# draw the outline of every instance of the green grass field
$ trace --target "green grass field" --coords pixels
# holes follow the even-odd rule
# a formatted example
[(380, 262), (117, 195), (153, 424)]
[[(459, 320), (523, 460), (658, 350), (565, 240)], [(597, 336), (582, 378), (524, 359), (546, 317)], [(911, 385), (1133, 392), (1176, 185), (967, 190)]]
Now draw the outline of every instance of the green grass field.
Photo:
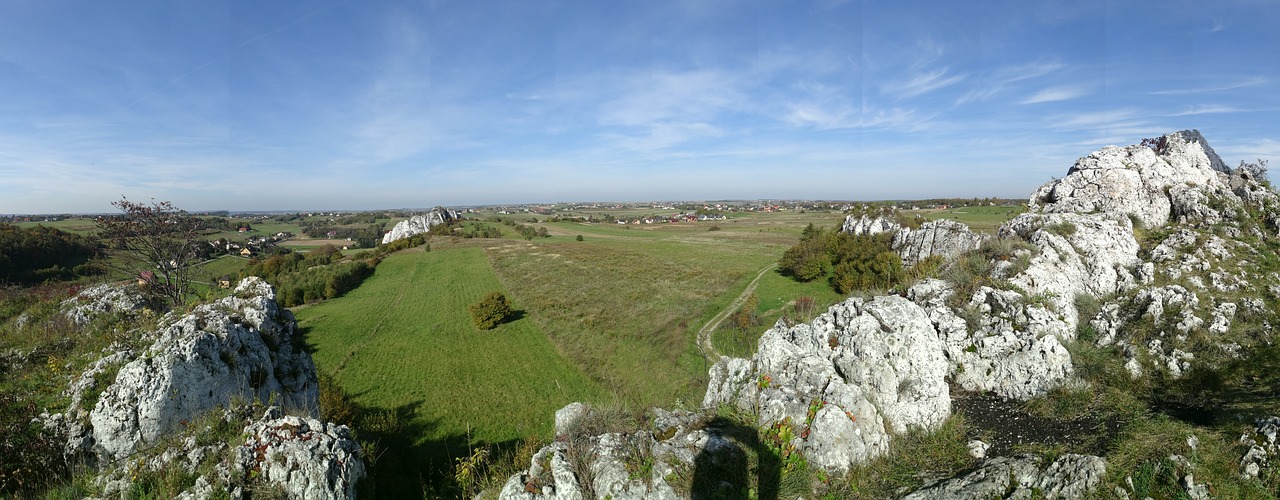
[(975, 231), (994, 233), (1001, 224), (1026, 211), (1028, 207), (1022, 206), (976, 206), (972, 207), (964, 207), (942, 210), (910, 210), (902, 212), (909, 217), (919, 215), (929, 220), (949, 219), (966, 224)]
[(23, 228), (30, 228), (42, 225), (46, 227), (50, 227), (77, 234), (86, 234), (95, 232), (97, 228), (94, 218), (70, 218), (58, 221), (40, 222), (19, 222), (14, 225)]
[[(609, 395), (558, 352), (526, 312), (524, 317), (484, 332), (473, 326), (467, 308), (488, 292), (504, 290), (480, 248), (459, 248), (427, 252), (406, 252), (388, 257), (362, 286), (343, 297), (295, 310), (321, 373), (331, 374), (362, 407), (405, 412), (417, 434), (415, 443), (420, 460), (434, 464), (432, 470), (449, 470), (451, 464), (440, 463), (466, 452), (455, 448), (471, 440), (499, 443), (531, 436), (550, 438), (553, 412), (571, 401), (607, 401)], [(513, 300), (517, 311), (528, 307), (519, 300)]]

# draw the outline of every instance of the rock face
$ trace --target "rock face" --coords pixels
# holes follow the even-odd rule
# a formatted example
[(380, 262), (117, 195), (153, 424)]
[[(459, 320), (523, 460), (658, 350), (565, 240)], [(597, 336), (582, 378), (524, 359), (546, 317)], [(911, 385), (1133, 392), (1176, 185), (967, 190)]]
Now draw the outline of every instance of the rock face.
[(1049, 312), (1045, 304), (1028, 304), (1019, 292), (981, 287), (967, 304), (972, 320), (961, 318), (946, 304), (953, 292), (950, 284), (939, 280), (926, 280), (911, 288), (907, 296), (926, 311), (929, 319), (938, 333), (952, 379), (967, 391), (992, 392), (1006, 398), (1024, 400), (1041, 395), (1060, 384), (1074, 373), (1069, 352), (1059, 341), (1057, 333), (1066, 327), (1059, 317)]
[(792, 426), (799, 437), (799, 447), (810, 463), (836, 473), (846, 471), (850, 466), (885, 453), (892, 433), (902, 433), (912, 428), (934, 428), (950, 415), (950, 398), (945, 379), (949, 368), (939, 336), (922, 307), (898, 296), (886, 296), (867, 301), (855, 298), (833, 307), (810, 324), (789, 327), (779, 324), (762, 335), (757, 353), (751, 360), (723, 358), (713, 366), (703, 407), (729, 404), (758, 413), (762, 428), (777, 424)]
[(978, 248), (988, 236), (984, 234), (972, 232), (965, 224), (945, 219), (922, 223), (918, 229), (903, 228), (895, 233), (892, 247), (903, 259), (904, 265), (912, 265), (924, 259), (934, 255), (950, 259)]
[(903, 258), (903, 265), (912, 265), (924, 259), (935, 255), (945, 258), (953, 258), (971, 250), (977, 249), (988, 236), (984, 234), (972, 232), (965, 224), (948, 220), (941, 220), (925, 222), (915, 229), (904, 227), (892, 220), (879, 216), (873, 217), (865, 215), (856, 218), (849, 214), (840, 230), (856, 236), (889, 233), (894, 236), (890, 247)]
[(1226, 182), (1230, 171), (1197, 130), (1187, 130), (1162, 136), (1153, 147), (1138, 145), (1123, 147), (1109, 146), (1078, 160), (1065, 177), (1041, 186), (1030, 198), (1032, 208), (1045, 213), (1105, 213), (1125, 215), (1131, 214), (1148, 228), (1162, 225), (1173, 217), (1195, 213), (1205, 190), (1215, 194), (1231, 192)]
[(381, 243), (386, 244), (401, 239), (428, 232), (431, 227), (435, 225), (444, 224), (459, 218), (457, 212), (443, 207), (437, 207), (427, 214), (417, 215), (396, 224), (391, 231), (385, 234)]
[(1047, 467), (1041, 468), (1041, 458), (1033, 455), (1024, 455), (1016, 457), (1001, 457), (989, 460), (977, 469), (964, 476), (925, 487), (906, 496), (904, 500), (960, 500), (980, 498), (1025, 498), (1068, 499), (1083, 498), (1095, 489), (1102, 481), (1106, 471), (1106, 461), (1100, 457), (1085, 455), (1065, 454)]
[(296, 410), (315, 412), (317, 407), (318, 382), (314, 365), (297, 334), (292, 313), (278, 307), (274, 300), (274, 291), (265, 281), (252, 277), (242, 281), (232, 296), (198, 306), (191, 313), (176, 319), (157, 332), (156, 342), (120, 369), (113, 384), (104, 390), (89, 417), (98, 454), (109, 460), (120, 458), (178, 428), (180, 423), (218, 407), (227, 407), (234, 398), (275, 402)]

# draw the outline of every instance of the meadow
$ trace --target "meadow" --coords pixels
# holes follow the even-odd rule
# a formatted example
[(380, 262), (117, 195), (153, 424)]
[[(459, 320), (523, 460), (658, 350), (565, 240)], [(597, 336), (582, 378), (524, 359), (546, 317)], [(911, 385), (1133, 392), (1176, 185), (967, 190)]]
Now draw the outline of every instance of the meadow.
[(604, 401), (608, 393), (559, 353), (529, 315), (526, 303), (514, 300), (519, 318), (484, 332), (473, 326), (466, 307), (490, 291), (503, 291), (481, 248), (457, 248), (427, 252), (411, 250), (387, 257), (361, 286), (341, 298), (294, 309), (321, 374), (330, 376), (364, 408), (393, 412), (408, 425), (408, 444), (415, 456), (397, 456), (396, 460), (414, 462), (416, 470), (450, 471), (453, 458), (465, 455), (471, 442), (502, 443), (533, 436), (550, 438), (553, 412), (571, 401)]
[(1028, 210), (1026, 206), (971, 206), (943, 209), (903, 210), (903, 215), (907, 217), (921, 216), (929, 220), (949, 219), (966, 224), (974, 231), (995, 233), (999, 225)]

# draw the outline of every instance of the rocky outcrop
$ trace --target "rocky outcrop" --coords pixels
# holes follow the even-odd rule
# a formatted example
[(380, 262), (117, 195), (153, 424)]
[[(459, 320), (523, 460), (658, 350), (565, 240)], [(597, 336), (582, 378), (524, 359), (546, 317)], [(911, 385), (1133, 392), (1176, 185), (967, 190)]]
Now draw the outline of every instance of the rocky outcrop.
[(102, 284), (85, 289), (62, 305), (64, 315), (77, 325), (86, 325), (95, 318), (106, 315), (128, 313), (140, 310), (146, 306), (147, 302), (145, 297), (134, 286), (119, 286), (111, 284)]
[(976, 250), (989, 235), (973, 232), (963, 223), (944, 219), (922, 223), (917, 229), (903, 228), (894, 234), (892, 247), (903, 259), (904, 265), (912, 265), (931, 256), (939, 256), (945, 259), (952, 259), (972, 250)]
[[(699, 412), (652, 410), (652, 429), (641, 429), (628, 432), (608, 432), (594, 435), (580, 433), (576, 428), (582, 419), (599, 418), (596, 410), (580, 403), (573, 403), (556, 413), (556, 441), (534, 453), (528, 469), (509, 478), (498, 495), (501, 500), (528, 500), (586, 498), (641, 499), (689, 499), (689, 492), (680, 490), (668, 480), (682, 474), (693, 474), (698, 463), (733, 461), (735, 457), (746, 457), (740, 445), (728, 436), (726, 431), (709, 424), (710, 419)], [(701, 475), (712, 474), (702, 470)]]
[(213, 498), (245, 499), (262, 497), (342, 500), (356, 498), (356, 483), (366, 475), (359, 445), (345, 426), (324, 423), (312, 418), (284, 415), (279, 407), (265, 408), (257, 404), (221, 410), (193, 422), (165, 440), (160, 446), (145, 449), (102, 472), (96, 481), (104, 498), (128, 497), (135, 478), (149, 471), (166, 471), (171, 475), (175, 469), (195, 475), (192, 486), (176, 495), (177, 499), (190, 500)]
[(292, 313), (277, 306), (272, 288), (265, 281), (252, 277), (242, 281), (232, 296), (197, 306), (192, 312), (165, 325), (156, 334), (157, 341), (120, 369), (113, 383), (103, 391), (89, 417), (98, 454), (108, 459), (124, 457), (139, 447), (177, 429), (182, 421), (189, 420), (218, 407), (226, 407), (236, 398), (275, 402), (295, 410), (314, 412), (317, 407), (318, 383), (315, 368), (298, 335)]
[(969, 319), (962, 318), (946, 304), (953, 293), (952, 285), (940, 280), (926, 280), (909, 289), (907, 296), (926, 311), (929, 319), (938, 333), (952, 380), (967, 391), (992, 392), (1004, 398), (1024, 400), (1044, 394), (1070, 377), (1074, 372), (1069, 353), (1059, 340), (1058, 332), (1065, 328), (1063, 320), (1041, 303), (1028, 304), (1020, 292), (981, 287), (969, 302), (966, 309)]
[(913, 428), (934, 428), (950, 415), (950, 397), (945, 380), (949, 368), (938, 333), (921, 307), (898, 296), (885, 296), (866, 301), (854, 298), (833, 307), (811, 323), (789, 327), (781, 323), (762, 335), (757, 354), (750, 359), (723, 358), (712, 367), (704, 408), (728, 404), (758, 413), (761, 428), (777, 424), (794, 427), (802, 451), (810, 463), (836, 473), (886, 452), (891, 433), (902, 433)]
[(456, 211), (442, 207), (437, 207), (424, 215), (416, 215), (398, 223), (383, 237), (381, 243), (386, 244), (401, 239), (428, 232), (432, 226), (443, 224), (459, 219)]
[(1024, 498), (1067, 499), (1084, 498), (1101, 484), (1106, 471), (1106, 461), (1099, 457), (1086, 455), (1066, 454), (1042, 469), (1042, 459), (1034, 455), (1022, 455), (1015, 457), (1000, 457), (989, 460), (975, 470), (960, 477), (943, 481), (920, 489), (904, 497), (905, 500), (960, 500), (980, 498)]
[(313, 418), (285, 415), (275, 406), (264, 414), (263, 418), (244, 429), (245, 441), (234, 454), (236, 469), (232, 472), (240, 477), (254, 477), (267, 484), (280, 485), (288, 498), (327, 499), (350, 499), (356, 496), (355, 485), (365, 474), (364, 464), (360, 457), (360, 447), (346, 426), (325, 423)]
[(1260, 419), (1256, 422), (1254, 432), (1242, 434), (1238, 442), (1247, 449), (1240, 462), (1240, 474), (1243, 479), (1257, 479), (1262, 472), (1264, 468), (1269, 468), (1273, 457), (1280, 453), (1280, 445), (1277, 441), (1277, 436), (1280, 432), (1280, 417), (1273, 416)]
[(863, 215), (856, 218), (852, 215), (847, 215), (840, 231), (857, 236), (887, 233), (894, 235), (890, 247), (902, 257), (904, 265), (910, 266), (932, 255), (950, 259), (978, 248), (988, 235), (973, 232), (965, 224), (945, 219), (925, 222), (915, 229), (905, 227), (894, 221), (884, 217)]
[(1205, 195), (1220, 196), (1231, 192), (1227, 182), (1230, 171), (1197, 130), (1187, 130), (1166, 135), (1154, 141), (1153, 146), (1139, 145), (1124, 147), (1109, 146), (1078, 160), (1063, 178), (1046, 184), (1035, 191), (1029, 201), (1035, 211), (1047, 213), (1107, 214), (1132, 215), (1146, 227), (1158, 227), (1173, 218), (1209, 213), (1202, 208)]
[(852, 234), (856, 236), (865, 235), (872, 235), (882, 233), (894, 233), (901, 229), (901, 225), (894, 221), (884, 217), (863, 215), (856, 217), (853, 215), (847, 215), (841, 227), (841, 232)]

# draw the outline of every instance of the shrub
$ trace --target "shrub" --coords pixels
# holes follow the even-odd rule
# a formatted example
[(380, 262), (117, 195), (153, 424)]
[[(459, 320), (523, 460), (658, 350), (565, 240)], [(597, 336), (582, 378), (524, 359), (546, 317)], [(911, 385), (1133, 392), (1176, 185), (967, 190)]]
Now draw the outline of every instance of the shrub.
[(582, 235), (577, 235), (575, 238), (576, 241), (584, 241), (584, 239)]
[(492, 329), (504, 321), (514, 312), (505, 296), (499, 292), (491, 292), (478, 302), (469, 307), (474, 324), (479, 328), (485, 330)]

